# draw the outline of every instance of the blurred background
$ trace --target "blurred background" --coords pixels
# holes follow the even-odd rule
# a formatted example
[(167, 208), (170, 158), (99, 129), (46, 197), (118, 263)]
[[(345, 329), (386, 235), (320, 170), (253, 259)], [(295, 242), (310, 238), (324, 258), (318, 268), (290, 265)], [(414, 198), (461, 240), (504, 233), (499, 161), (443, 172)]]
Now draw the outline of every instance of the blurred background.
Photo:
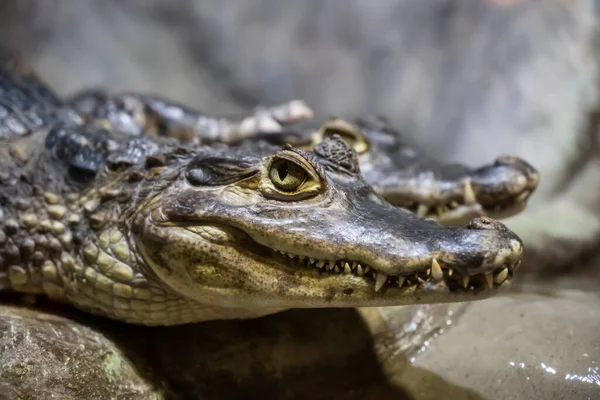
[[(563, 282), (563, 272), (584, 270), (585, 278), (577, 280), (577, 288), (598, 283), (597, 255), (600, 242), (600, 167), (598, 135), (600, 41), (598, 28), (600, 4), (593, 0), (234, 0), (3, 0), (0, 4), (0, 43), (24, 52), (42, 77), (61, 94), (70, 94), (87, 87), (103, 87), (117, 92), (135, 90), (160, 94), (212, 114), (235, 113), (294, 99), (305, 99), (320, 119), (333, 115), (352, 117), (378, 114), (387, 116), (412, 144), (440, 160), (457, 161), (474, 166), (491, 161), (502, 153), (523, 157), (541, 172), (541, 183), (525, 213), (506, 221), (525, 241), (528, 261), (523, 268), (541, 278), (558, 275)], [(549, 307), (564, 316), (591, 316), (598, 297)], [(600, 353), (597, 328), (600, 318), (596, 310), (576, 341), (583, 345), (592, 343), (593, 352)], [(523, 348), (540, 342), (532, 336), (522, 342)], [(542, 320), (555, 328), (566, 322), (558, 319), (553, 323)], [(538, 355), (548, 354), (548, 347), (540, 347)], [(490, 321), (489, 329), (503, 329)], [(434, 359), (434, 364), (443, 365), (445, 359)], [(450, 369), (457, 359), (447, 359)], [(544, 338), (551, 342), (561, 335)], [(541, 375), (540, 385), (548, 384)]]

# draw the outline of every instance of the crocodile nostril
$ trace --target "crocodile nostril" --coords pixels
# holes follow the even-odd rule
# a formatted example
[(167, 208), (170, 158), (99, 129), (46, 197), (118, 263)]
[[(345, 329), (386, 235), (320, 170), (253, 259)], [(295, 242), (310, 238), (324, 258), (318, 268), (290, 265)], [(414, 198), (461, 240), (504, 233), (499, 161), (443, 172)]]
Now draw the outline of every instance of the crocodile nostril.
[(468, 229), (481, 230), (502, 230), (506, 228), (502, 223), (495, 220), (489, 217), (479, 217), (470, 221), (467, 227)]

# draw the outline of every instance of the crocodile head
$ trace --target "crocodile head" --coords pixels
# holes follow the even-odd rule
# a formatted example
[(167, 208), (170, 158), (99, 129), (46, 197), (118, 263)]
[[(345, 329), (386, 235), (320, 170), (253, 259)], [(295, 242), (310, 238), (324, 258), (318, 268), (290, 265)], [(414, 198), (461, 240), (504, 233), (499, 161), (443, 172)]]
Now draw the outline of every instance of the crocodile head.
[(402, 142), (399, 133), (390, 128), (383, 118), (361, 120), (354, 124), (339, 118), (331, 118), (315, 133), (313, 141), (318, 143), (325, 137), (338, 134), (354, 147), (360, 156), (361, 169), (365, 178), (381, 196), (394, 205), (408, 209), (420, 216), (434, 219), (443, 224), (465, 224), (474, 217), (485, 216), (496, 218), (506, 218), (521, 211), (526, 207), (527, 201), (538, 185), (539, 175), (535, 168), (520, 158), (508, 156), (499, 157), (494, 163), (485, 165), (479, 168), (472, 168), (459, 164), (445, 164), (426, 158)]
[(142, 262), (165, 284), (185, 297), (207, 304), (236, 308), (294, 308), (375, 306), (474, 300), (487, 297), (509, 284), (514, 271), (519, 265), (523, 249), (522, 241), (501, 223), (487, 218), (476, 219), (467, 227), (445, 227), (393, 206), (382, 200), (362, 178), (355, 151), (337, 135), (318, 144), (312, 151), (303, 151), (288, 145), (258, 152), (226, 150), (199, 150), (179, 162), (176, 175), (170, 167), (168, 177), (157, 175), (156, 182), (172, 181), (136, 206), (131, 232)]

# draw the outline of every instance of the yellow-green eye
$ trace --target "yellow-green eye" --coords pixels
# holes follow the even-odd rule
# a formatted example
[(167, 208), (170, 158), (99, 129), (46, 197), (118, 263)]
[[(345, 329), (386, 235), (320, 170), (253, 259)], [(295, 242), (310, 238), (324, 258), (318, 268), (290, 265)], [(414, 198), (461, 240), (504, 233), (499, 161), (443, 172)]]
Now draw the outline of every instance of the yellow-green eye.
[(269, 172), (269, 178), (276, 188), (284, 192), (294, 192), (307, 180), (307, 173), (302, 167), (295, 163), (286, 159), (279, 159), (272, 163)]

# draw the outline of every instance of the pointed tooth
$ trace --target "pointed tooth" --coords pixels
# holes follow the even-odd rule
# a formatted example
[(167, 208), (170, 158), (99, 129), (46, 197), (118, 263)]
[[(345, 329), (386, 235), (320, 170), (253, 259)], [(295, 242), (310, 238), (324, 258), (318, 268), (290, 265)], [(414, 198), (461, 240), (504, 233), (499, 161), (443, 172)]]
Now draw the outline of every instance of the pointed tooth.
[(432, 259), (431, 269), (433, 278), (437, 281), (441, 281), (444, 277), (443, 272), (439, 264), (435, 258)]
[(470, 205), (477, 203), (476, 202), (476, 197), (473, 189), (470, 180), (469, 180), (465, 182), (464, 191), (464, 196), (465, 204)]
[(429, 208), (427, 205), (423, 204), (419, 204), (416, 215), (422, 218), (426, 216), (428, 212)]
[(494, 279), (493, 280), (493, 275), (491, 272), (489, 273), (484, 274), (487, 284), (490, 289), (493, 287), (493, 283)]
[(398, 279), (398, 287), (402, 287), (406, 279), (405, 277), (401, 276), (399, 276)]
[(521, 260), (517, 261), (513, 266), (513, 272), (516, 272), (518, 268), (519, 268), (521, 264)]
[(372, 268), (368, 266), (365, 266), (364, 268), (364, 272), (365, 274), (372, 270)]
[(464, 288), (468, 288), (466, 287), (468, 286), (470, 281), (470, 277), (467, 276), (462, 278), (462, 284)]
[(352, 271), (352, 270), (348, 262), (346, 262), (344, 266), (344, 271), (346, 274), (350, 274)]
[(327, 267), (327, 269), (331, 271), (332, 270), (335, 268), (335, 263), (334, 261), (330, 261)]
[(358, 265), (359, 265), (357, 261), (353, 261), (351, 266), (352, 270), (356, 269)]
[(294, 255), (293, 255), (289, 253), (287, 253), (287, 256), (292, 259), (294, 258)]
[(427, 269), (426, 272), (426, 276), (430, 276), (431, 274), (431, 269)]
[(376, 284), (375, 288), (376, 292), (380, 290), (384, 285), (388, 278), (389, 277), (385, 274), (381, 272), (377, 273), (375, 274), (377, 274), (376, 279)]
[(340, 267), (337, 265), (336, 264), (334, 269), (335, 273), (340, 273), (341, 271)]
[(449, 268), (448, 271), (448, 275), (449, 277), (453, 275), (453, 271), (454, 273), (453, 269)]
[(494, 281), (496, 284), (500, 284), (504, 282), (506, 279), (508, 275), (508, 268), (504, 268), (504, 269), (494, 276)]
[(362, 266), (359, 263), (356, 269), (357, 273), (358, 276), (362, 276), (364, 275), (364, 271)]
[(316, 260), (312, 258), (309, 258), (309, 261), (311, 265), (315, 263)]
[(323, 268), (325, 266), (326, 262), (322, 260), (320, 260), (319, 262), (318, 260), (317, 267), (318, 268)]

